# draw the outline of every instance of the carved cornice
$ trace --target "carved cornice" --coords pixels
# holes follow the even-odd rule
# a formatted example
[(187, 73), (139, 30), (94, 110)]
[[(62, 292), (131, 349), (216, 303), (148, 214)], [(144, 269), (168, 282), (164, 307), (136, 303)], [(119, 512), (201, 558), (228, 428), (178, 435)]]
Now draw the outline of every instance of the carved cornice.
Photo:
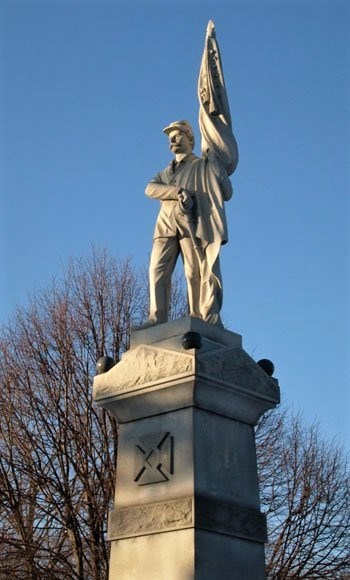
[(109, 371), (95, 377), (94, 382), (94, 398), (96, 402), (110, 396), (122, 395), (127, 392), (146, 388), (167, 381), (202, 378), (209, 379), (212, 383), (223, 384), (230, 388), (268, 398), (277, 403), (279, 402), (279, 390), (277, 381), (267, 375), (255, 361), (241, 348), (221, 348), (201, 354), (201, 351), (190, 353), (178, 352), (151, 346), (141, 345), (123, 354), (122, 360)]

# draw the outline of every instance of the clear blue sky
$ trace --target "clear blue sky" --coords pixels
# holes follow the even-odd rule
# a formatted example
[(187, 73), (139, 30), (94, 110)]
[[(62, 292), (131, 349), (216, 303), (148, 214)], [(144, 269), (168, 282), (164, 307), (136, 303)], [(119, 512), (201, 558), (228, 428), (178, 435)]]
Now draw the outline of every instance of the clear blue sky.
[(274, 361), (284, 402), (302, 410), (309, 421), (317, 418), (330, 438), (339, 433), (344, 441), (349, 441), (349, 288), (349, 90), (349, 68), (350, 6), (348, 0), (280, 0), (209, 2), (70, 0), (4, 1), (0, 2), (1, 247), (1, 320), (6, 320), (17, 304), (25, 304), (27, 291), (46, 286), (53, 276), (58, 276), (69, 257), (90, 253), (92, 243), (122, 257), (132, 255), (138, 264), (147, 263), (158, 203), (143, 196), (146, 182), (170, 160), (167, 141), (161, 130), (171, 120), (186, 118), (197, 127), (197, 79), (207, 21), (214, 19), (221, 51), (234, 126), (240, 152), (240, 163), (232, 179), (235, 197), (226, 205), (231, 241), (222, 251), (225, 299), (223, 312), (228, 328), (242, 334), (246, 351), (257, 359), (266, 357)]

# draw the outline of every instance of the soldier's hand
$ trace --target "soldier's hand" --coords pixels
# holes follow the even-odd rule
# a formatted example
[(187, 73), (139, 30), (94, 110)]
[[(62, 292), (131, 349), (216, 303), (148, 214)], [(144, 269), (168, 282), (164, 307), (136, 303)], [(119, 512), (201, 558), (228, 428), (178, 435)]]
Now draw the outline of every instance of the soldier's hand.
[(191, 195), (185, 189), (181, 189), (179, 193), (179, 199), (184, 209), (188, 210), (192, 209), (193, 205), (193, 201)]

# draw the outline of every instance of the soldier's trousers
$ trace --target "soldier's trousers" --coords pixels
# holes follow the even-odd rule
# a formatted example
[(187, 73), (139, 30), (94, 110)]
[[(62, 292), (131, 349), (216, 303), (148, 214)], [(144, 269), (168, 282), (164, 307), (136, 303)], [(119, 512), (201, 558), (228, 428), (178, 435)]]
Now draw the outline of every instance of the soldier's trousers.
[(193, 246), (191, 237), (174, 237), (154, 238), (150, 262), (149, 276), (150, 286), (150, 309), (149, 318), (158, 323), (166, 322), (168, 318), (171, 288), (171, 278), (179, 255), (182, 256), (187, 287), (189, 316), (194, 316), (215, 324), (220, 322), (219, 314), (222, 304), (222, 287), (219, 257), (219, 245), (209, 244), (204, 253), (204, 260), (200, 260)]

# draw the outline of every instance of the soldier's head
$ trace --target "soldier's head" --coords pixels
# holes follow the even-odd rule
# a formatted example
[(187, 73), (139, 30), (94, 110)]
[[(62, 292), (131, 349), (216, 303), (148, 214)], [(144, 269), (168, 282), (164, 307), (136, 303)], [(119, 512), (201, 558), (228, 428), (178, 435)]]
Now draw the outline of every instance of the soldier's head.
[(175, 154), (182, 154), (180, 153), (190, 154), (194, 147), (195, 143), (194, 134), (191, 125), (187, 121), (181, 120), (183, 121), (176, 121), (169, 124), (163, 131), (169, 138), (170, 150)]

